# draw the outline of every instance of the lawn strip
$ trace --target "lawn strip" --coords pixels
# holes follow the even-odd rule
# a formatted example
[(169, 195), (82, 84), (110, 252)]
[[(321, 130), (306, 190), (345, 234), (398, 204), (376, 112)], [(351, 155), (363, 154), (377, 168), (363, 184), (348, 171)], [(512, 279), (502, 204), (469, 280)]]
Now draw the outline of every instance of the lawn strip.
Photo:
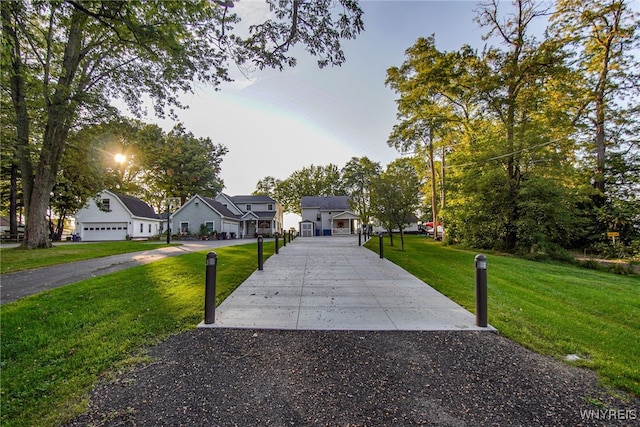
[[(568, 265), (531, 261), (509, 256), (488, 254), (488, 321), (504, 335), (526, 347), (562, 360), (569, 354), (576, 354), (583, 359), (574, 363), (595, 370), (606, 384), (640, 396), (640, 278), (636, 276), (625, 276)], [(384, 251), (385, 257), (402, 267), (470, 311), (475, 312), (474, 256), (478, 253), (446, 246), (424, 237), (406, 235), (405, 252), (400, 251), (399, 243), (392, 247), (386, 237)], [(378, 252), (378, 239), (371, 239), (366, 246)]]
[[(206, 250), (166, 259), (48, 291), (2, 306), (2, 374), (1, 378), (2, 398), (2, 426), (58, 425), (80, 413), (86, 406), (86, 394), (96, 382), (128, 360), (136, 360), (143, 355), (143, 349), (159, 342), (174, 334), (193, 328), (203, 319)], [(257, 268), (257, 244), (218, 248), (217, 285), (217, 303), (221, 302)], [(265, 259), (273, 253), (273, 245), (265, 245)]]

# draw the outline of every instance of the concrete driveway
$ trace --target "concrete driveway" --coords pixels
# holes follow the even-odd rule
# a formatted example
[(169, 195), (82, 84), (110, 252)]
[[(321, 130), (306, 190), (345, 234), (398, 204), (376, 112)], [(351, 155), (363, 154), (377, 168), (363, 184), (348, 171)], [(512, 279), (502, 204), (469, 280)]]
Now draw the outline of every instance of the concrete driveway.
[(495, 331), (493, 327), (483, 328), (475, 326), (475, 316), (400, 267), (385, 259), (380, 259), (378, 254), (358, 245), (357, 237), (313, 237), (296, 239), (267, 260), (262, 271), (257, 270), (224, 301), (216, 308), (215, 323), (207, 325), (203, 323), (198, 327), (219, 327), (318, 330), (478, 330)]

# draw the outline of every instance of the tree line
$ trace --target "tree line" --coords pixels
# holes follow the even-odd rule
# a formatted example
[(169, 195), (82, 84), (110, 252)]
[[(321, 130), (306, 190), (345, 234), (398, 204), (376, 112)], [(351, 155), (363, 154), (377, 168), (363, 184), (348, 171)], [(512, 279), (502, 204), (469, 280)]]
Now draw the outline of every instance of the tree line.
[[(439, 215), (445, 220), (448, 240), (462, 242), (474, 247), (545, 256), (561, 255), (562, 248), (607, 247), (608, 233), (619, 234), (618, 243), (639, 247), (640, 225), (639, 108), (638, 15), (626, 0), (591, 1), (559, 0), (552, 5), (529, 0), (517, 0), (506, 10), (500, 10), (502, 3), (494, 0), (479, 3), (476, 20), (486, 31), (487, 44), (481, 52), (465, 46), (456, 51), (444, 52), (437, 48), (435, 35), (417, 40), (406, 52), (404, 64), (388, 69), (386, 84), (397, 93), (398, 123), (392, 130), (388, 143), (402, 152), (411, 152), (426, 160), (430, 185), (426, 192), (436, 222)], [(547, 24), (544, 32), (534, 30), (542, 23)]]
[[(269, 176), (259, 182), (256, 191), (272, 194), (291, 212), (299, 212), (300, 196), (348, 194), (365, 224), (375, 211), (381, 223), (387, 223), (392, 196), (412, 192), (404, 187), (419, 188), (411, 206), (425, 220), (444, 221), (447, 241), (463, 243), (473, 247), (519, 253), (534, 257), (564, 257), (566, 249), (586, 249), (618, 255), (640, 252), (640, 103), (640, 80), (638, 14), (627, 0), (558, 0), (552, 5), (531, 0), (514, 0), (505, 10), (498, 0), (479, 2), (476, 20), (486, 31), (487, 45), (480, 51), (467, 46), (449, 52), (438, 50), (435, 35), (418, 39), (406, 52), (403, 64), (388, 68), (386, 85), (397, 93), (397, 122), (386, 141), (406, 157), (388, 165), (385, 171), (367, 159), (353, 159), (340, 171), (335, 165), (306, 167), (280, 182)], [(369, 181), (355, 186), (351, 174), (356, 166), (368, 170)], [(409, 217), (399, 213), (397, 223)], [(359, 204), (365, 196), (368, 204)], [(611, 236), (618, 236), (613, 246)]]

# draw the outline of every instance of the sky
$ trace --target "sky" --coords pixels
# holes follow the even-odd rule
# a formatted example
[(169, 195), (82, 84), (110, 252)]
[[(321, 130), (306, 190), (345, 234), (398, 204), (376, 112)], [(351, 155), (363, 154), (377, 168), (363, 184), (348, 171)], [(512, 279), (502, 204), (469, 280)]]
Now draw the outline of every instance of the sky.
[[(400, 155), (386, 144), (396, 120), (396, 93), (385, 85), (387, 68), (402, 65), (405, 50), (414, 44), (418, 38), (435, 34), (438, 49), (445, 51), (458, 50), (464, 43), (480, 49), (485, 44), (481, 36), (487, 31), (474, 22), (476, 2), (455, 0), (443, 1), (390, 1), (360, 0), (365, 29), (355, 40), (342, 41), (347, 62), (341, 66), (318, 69), (315, 57), (305, 53), (297, 56), (298, 66), (283, 71), (267, 70), (251, 70), (246, 78), (232, 65), (231, 71), (236, 81), (220, 85), (219, 90), (198, 84), (193, 93), (180, 98), (191, 108), (178, 112), (178, 121), (197, 137), (207, 137), (226, 146), (229, 151), (224, 157), (221, 176), (224, 181), (224, 192), (230, 195), (251, 194), (258, 181), (267, 176), (283, 179), (305, 166), (334, 164), (341, 168), (353, 157), (366, 157), (384, 166)], [(234, 11), (248, 20), (260, 20), (268, 12), (264, 2), (256, 0), (239, 0)], [(297, 226), (298, 217), (286, 215), (285, 227)], [(177, 121), (155, 121), (166, 130), (171, 129)]]

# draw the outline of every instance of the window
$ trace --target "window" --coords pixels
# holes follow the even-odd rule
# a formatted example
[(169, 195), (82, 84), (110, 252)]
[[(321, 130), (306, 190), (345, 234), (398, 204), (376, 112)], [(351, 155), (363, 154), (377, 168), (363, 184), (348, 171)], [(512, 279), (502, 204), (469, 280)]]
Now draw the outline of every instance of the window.
[(251, 211), (252, 206), (250, 205), (252, 204), (248, 204), (246, 205), (246, 209), (247, 213), (249, 211)]
[(100, 209), (106, 212), (110, 212), (110, 199), (102, 199)]
[(182, 234), (188, 234), (189, 232), (189, 223), (187, 222), (180, 222), (180, 229)]
[(268, 204), (268, 211), (272, 211), (273, 209), (273, 204)]
[(142, 234), (143, 230), (144, 224), (141, 223), (140, 226), (140, 231)]
[(152, 226), (150, 223), (148, 226), (148, 232), (151, 233), (152, 227)]
[(205, 222), (205, 226), (208, 233), (212, 233), (214, 230), (214, 222), (210, 221), (206, 221), (208, 222)]

